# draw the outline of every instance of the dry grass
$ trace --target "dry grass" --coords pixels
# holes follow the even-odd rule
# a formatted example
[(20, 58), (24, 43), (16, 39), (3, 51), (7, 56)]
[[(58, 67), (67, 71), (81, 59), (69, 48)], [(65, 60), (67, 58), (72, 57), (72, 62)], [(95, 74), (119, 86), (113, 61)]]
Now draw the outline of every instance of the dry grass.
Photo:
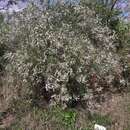
[(111, 118), (113, 123), (112, 124), (109, 128), (109, 130), (128, 130), (130, 129), (129, 125), (130, 127), (130, 110), (129, 112), (130, 100), (129, 102), (130, 98), (130, 94), (128, 93), (124, 93), (126, 94), (116, 94), (112, 95), (110, 99), (106, 100), (102, 105), (102, 106), (98, 108), (98, 111), (104, 115), (109, 115)]
[[(33, 108), (26, 112), (20, 113), (20, 116), (17, 112), (15, 116), (8, 113), (6, 115), (3, 119), (1, 123), (1, 127), (0, 128), (9, 128), (9, 130), (27, 130), (25, 129), (32, 130), (82, 130), (93, 130), (93, 127), (95, 123), (97, 123), (105, 126), (110, 130), (129, 130), (130, 128), (130, 104), (129, 100), (130, 98), (130, 94), (126, 93), (124, 94), (106, 94), (105, 97), (105, 101), (101, 104), (97, 103), (95, 108), (95, 112), (90, 114), (87, 109), (82, 109), (84, 108), (79, 107), (75, 109), (71, 109), (63, 110), (59, 107), (51, 107), (47, 109), (45, 109)], [(1, 106), (7, 105), (6, 104), (6, 102), (0, 102)], [(4, 109), (0, 109), (1, 113)]]

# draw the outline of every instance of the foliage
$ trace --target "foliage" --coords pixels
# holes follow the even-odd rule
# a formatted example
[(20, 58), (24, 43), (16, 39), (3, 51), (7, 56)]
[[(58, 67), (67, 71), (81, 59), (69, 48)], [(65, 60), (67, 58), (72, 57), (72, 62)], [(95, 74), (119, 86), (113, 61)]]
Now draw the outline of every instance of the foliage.
[(0, 41), (1, 39), (0, 44), (0, 73), (4, 71), (3, 70), (5, 66), (5, 59), (4, 61), (3, 56), (8, 49), (8, 45), (6, 43), (8, 39), (9, 26), (5, 23), (4, 24), (3, 17), (4, 16), (0, 15), (0, 37), (1, 37)]
[[(45, 109), (39, 109), (38, 107), (34, 107), (34, 108), (27, 112), (26, 113), (22, 118), (17, 118), (16, 122), (9, 128), (14, 130), (23, 129), (28, 129), (30, 130), (35, 128), (37, 130), (49, 129), (58, 130), (93, 130), (95, 123), (97, 123), (106, 127), (110, 126), (112, 122), (110, 117), (108, 116), (103, 116), (99, 114), (94, 113), (91, 117), (87, 118), (88, 114), (87, 112), (86, 118), (82, 120), (86, 125), (83, 127), (80, 123), (79, 119), (82, 118), (81, 115), (78, 115), (79, 111), (75, 109), (68, 109), (64, 110), (59, 106), (55, 106)], [(79, 123), (79, 125), (76, 124)], [(83, 112), (82, 114), (84, 114)]]
[(107, 26), (111, 29), (114, 30), (117, 36), (117, 39), (119, 44), (117, 46), (117, 50), (119, 51), (123, 51), (123, 53), (120, 53), (124, 55), (124, 51), (126, 55), (127, 53), (128, 55), (129, 45), (130, 41), (129, 34), (130, 27), (128, 21), (127, 23), (123, 21), (123, 18), (121, 18), (121, 14), (123, 13), (121, 9), (119, 8), (114, 7), (116, 8), (113, 7), (121, 1), (117, 0), (109, 0), (111, 1), (106, 0), (102, 1), (103, 0), (91, 1), (83, 1), (85, 0), (81, 1), (82, 2), (95, 10), (96, 14), (100, 19), (101, 17), (101, 21), (104, 26), (108, 25)]
[(129, 47), (130, 41), (129, 35), (130, 29), (130, 24), (129, 23), (125, 23), (122, 21), (120, 21), (116, 27), (115, 29), (117, 33), (119, 39), (124, 51), (127, 49), (128, 50), (130, 46)]
[(115, 30), (115, 28), (120, 20), (119, 21), (119, 16), (122, 12), (122, 11), (115, 8), (111, 8), (116, 4), (112, 3), (114, 2), (110, 0), (110, 4), (107, 0), (105, 1), (99, 1), (101, 0), (94, 1), (96, 0), (88, 1), (90, 0), (86, 1), (82, 0), (80, 1), (83, 2), (83, 3), (88, 5), (89, 7), (94, 9), (99, 18), (101, 18), (101, 21), (103, 25), (107, 25), (108, 26), (112, 29)]
[[(70, 106), (74, 106), (73, 103), (77, 103), (83, 100), (87, 100), (92, 93), (88, 93), (90, 88), (94, 93), (100, 93), (101, 91), (108, 90), (113, 87), (120, 89), (124, 88), (125, 81), (122, 74), (123, 69), (118, 55), (116, 52), (116, 45), (118, 45), (116, 38), (117, 37), (114, 32), (110, 30), (107, 26), (103, 26), (93, 10), (89, 9), (86, 5), (83, 4), (76, 6), (67, 5), (69, 6), (59, 6), (50, 9), (43, 13), (37, 10), (33, 7), (30, 7), (23, 12), (15, 15), (10, 24), (11, 31), (9, 32), (9, 36), (4, 43), (10, 46), (8, 52), (3, 56), (8, 62), (6, 67), (6, 71), (12, 78), (8, 81), (13, 84), (19, 94), (18, 98), (24, 99), (29, 96), (33, 105), (41, 106), (45, 103), (53, 104), (61, 103), (59, 104), (67, 105), (70, 100), (74, 100)], [(115, 86), (115, 81), (118, 86)], [(122, 80), (124, 81), (122, 85)]]
[[(3, 72), (4, 68), (5, 75), (2, 79), (3, 86), (0, 93), (5, 99), (6, 103), (4, 104), (12, 114), (14, 114), (16, 119), (13, 125), (9, 129), (17, 130), (28, 129), (33, 129), (40, 130), (52, 128), (56, 129), (71, 130), (79, 129), (86, 130), (92, 130), (95, 123), (106, 126), (111, 125), (112, 121), (108, 116), (104, 116), (97, 114), (92, 114), (89, 118), (85, 117), (85, 126), (77, 126), (78, 119), (78, 115), (76, 111), (70, 108), (86, 103), (87, 109), (93, 111), (94, 105), (92, 101), (94, 97), (100, 98), (100, 95), (105, 92), (114, 92), (118, 90), (122, 91), (126, 86), (126, 80), (124, 74), (124, 67), (121, 61), (122, 60), (120, 56), (117, 52), (120, 42), (127, 44), (128, 40), (126, 34), (129, 29), (127, 25), (117, 19), (111, 22), (119, 12), (116, 10), (111, 11), (102, 5), (90, 5), (86, 2), (85, 4), (81, 2), (80, 5), (75, 6), (69, 5), (59, 5), (50, 8), (45, 12), (39, 11), (35, 6), (31, 5), (26, 9), (24, 11), (14, 15), (11, 19), (9, 25), (2, 23), (0, 34), (0, 63)], [(3, 117), (2, 113), (0, 113), (0, 117)], [(60, 105), (60, 107), (56, 105)], [(46, 108), (48, 109), (41, 109)]]
[[(21, 129), (32, 129), (36, 128), (36, 130), (40, 130), (49, 128), (50, 130), (50, 127), (54, 129), (55, 130), (59, 129), (60, 130), (60, 129), (67, 130), (73, 130), (75, 126), (76, 114), (75, 110), (70, 109), (64, 110), (60, 108), (62, 107), (56, 106), (55, 107), (51, 107), (48, 109), (40, 109), (36, 107), (34, 107), (34, 108), (25, 114), (23, 118), (17, 118), (17, 121), (9, 128), (14, 130)], [(35, 123), (32, 125), (31, 123), (33, 122), (40, 122), (38, 124), (36, 123), (35, 125)], [(53, 126), (50, 126), (51, 125)]]
[(64, 125), (69, 127), (73, 127), (76, 119), (76, 113), (73, 111), (67, 111), (60, 114), (61, 121), (62, 120), (63, 121)]

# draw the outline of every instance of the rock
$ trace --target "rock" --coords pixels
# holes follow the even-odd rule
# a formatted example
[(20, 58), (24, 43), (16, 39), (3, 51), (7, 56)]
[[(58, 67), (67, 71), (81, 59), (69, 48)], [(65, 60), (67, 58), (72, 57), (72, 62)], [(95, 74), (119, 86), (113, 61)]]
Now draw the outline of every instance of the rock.
[(95, 124), (94, 129), (95, 130), (107, 130), (105, 127), (97, 124)]

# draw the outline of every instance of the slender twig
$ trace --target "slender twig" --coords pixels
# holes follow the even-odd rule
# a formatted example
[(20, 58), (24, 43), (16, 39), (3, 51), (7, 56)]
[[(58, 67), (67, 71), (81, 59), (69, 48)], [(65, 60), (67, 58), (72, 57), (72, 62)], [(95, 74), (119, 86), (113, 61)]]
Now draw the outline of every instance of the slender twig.
[(111, 12), (113, 10), (118, 0), (114, 0), (111, 7)]

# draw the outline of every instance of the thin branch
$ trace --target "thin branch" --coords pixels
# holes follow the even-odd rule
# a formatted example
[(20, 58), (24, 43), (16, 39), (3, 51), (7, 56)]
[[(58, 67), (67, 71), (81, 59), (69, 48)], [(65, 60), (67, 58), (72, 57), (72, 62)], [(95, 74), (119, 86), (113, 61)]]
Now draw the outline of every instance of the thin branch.
[(114, 1), (111, 7), (111, 12), (113, 10), (118, 0), (114, 0)]

